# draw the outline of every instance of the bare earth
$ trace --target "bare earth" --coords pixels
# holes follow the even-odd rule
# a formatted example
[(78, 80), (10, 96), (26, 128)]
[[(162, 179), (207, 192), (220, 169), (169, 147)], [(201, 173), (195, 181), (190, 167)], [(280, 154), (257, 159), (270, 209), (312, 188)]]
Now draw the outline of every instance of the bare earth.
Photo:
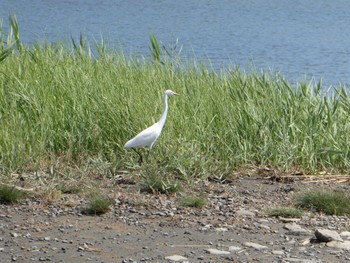
[[(215, 182), (203, 182), (193, 183), (192, 189), (207, 193), (207, 205), (202, 209), (180, 207), (178, 201), (179, 195), (168, 195), (139, 193), (139, 185), (117, 178), (111, 179), (101, 191), (105, 191), (109, 196), (115, 200), (115, 204), (109, 212), (100, 216), (92, 216), (81, 214), (82, 208), (86, 206), (86, 199), (78, 194), (63, 194), (52, 204), (47, 205), (39, 201), (28, 200), (16, 205), (0, 205), (0, 262), (36, 262), (40, 261), (65, 262), (250, 262), (350, 262), (350, 249), (329, 247), (327, 243), (315, 241), (314, 234), (316, 228), (327, 228), (339, 232), (350, 231), (349, 217), (343, 216), (328, 216), (317, 213), (305, 213), (301, 219), (292, 220), (270, 217), (265, 213), (269, 208), (285, 206), (291, 206), (295, 194), (302, 190), (317, 187), (330, 187), (350, 190), (349, 179), (344, 177), (320, 178), (316, 181), (309, 177), (278, 178), (268, 174), (260, 176), (240, 176), (223, 184)], [(293, 231), (288, 226), (297, 227)]]

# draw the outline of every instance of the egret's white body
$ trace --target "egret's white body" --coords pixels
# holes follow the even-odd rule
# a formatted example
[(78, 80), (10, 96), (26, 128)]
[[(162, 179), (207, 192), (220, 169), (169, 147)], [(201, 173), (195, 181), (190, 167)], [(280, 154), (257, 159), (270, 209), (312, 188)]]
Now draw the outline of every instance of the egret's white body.
[[(148, 147), (150, 148), (149, 152), (160, 135), (166, 121), (168, 110), (168, 97), (174, 95), (178, 95), (178, 94), (170, 90), (166, 90), (164, 96), (164, 105), (163, 112), (159, 121), (142, 131), (133, 138), (127, 142), (124, 146), (125, 149), (134, 149), (144, 147)], [(136, 152), (140, 155), (140, 159), (142, 163), (142, 155), (138, 152)]]

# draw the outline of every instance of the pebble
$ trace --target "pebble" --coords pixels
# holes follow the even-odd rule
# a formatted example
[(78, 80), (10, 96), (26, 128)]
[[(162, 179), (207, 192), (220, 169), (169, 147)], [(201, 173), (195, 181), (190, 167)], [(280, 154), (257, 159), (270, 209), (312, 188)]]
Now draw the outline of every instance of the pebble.
[(178, 262), (179, 261), (183, 261), (187, 260), (187, 258), (180, 255), (173, 255), (165, 257), (165, 259)]
[(243, 209), (240, 209), (234, 213), (239, 217), (254, 217), (255, 215), (255, 213), (248, 210)]
[(212, 248), (211, 248), (204, 250), (211, 254), (216, 255), (228, 255), (231, 253), (228, 251), (220, 250)]
[(283, 262), (289, 262), (287, 263), (291, 262), (304, 263), (317, 263), (322, 262), (318, 260), (314, 260), (312, 259), (313, 260), (298, 258), (285, 258)]
[(241, 250), (242, 248), (241, 247), (233, 246), (229, 246), (228, 250), (231, 252), (235, 252)]
[(271, 253), (274, 255), (284, 255), (284, 251), (282, 250), (273, 250)]
[(242, 244), (246, 245), (245, 246), (253, 248), (257, 250), (261, 250), (268, 249), (268, 247), (263, 245), (258, 244), (253, 242), (246, 242)]
[(220, 228), (215, 228), (215, 231), (220, 232), (227, 232), (228, 230), (229, 229), (222, 227), (218, 227)]

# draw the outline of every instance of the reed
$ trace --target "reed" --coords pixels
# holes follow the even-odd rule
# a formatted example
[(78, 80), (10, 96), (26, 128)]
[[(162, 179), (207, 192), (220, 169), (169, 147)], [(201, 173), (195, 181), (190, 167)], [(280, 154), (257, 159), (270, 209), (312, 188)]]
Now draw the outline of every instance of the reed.
[(154, 59), (163, 63), (154, 63), (151, 58), (128, 56), (121, 51), (109, 50), (102, 41), (91, 47), (82, 36), (78, 42), (66, 43), (39, 43), (29, 47), (20, 42), (16, 20), (12, 19), (11, 31), (0, 33), (0, 164), (3, 175), (15, 171), (41, 169), (43, 164), (55, 164), (59, 161), (77, 165), (95, 160), (113, 164), (115, 170), (131, 167), (136, 161), (136, 155), (123, 149), (124, 143), (138, 132), (158, 120), (162, 110), (162, 98), (164, 90), (169, 88), (181, 94), (176, 100), (169, 100), (170, 108), (166, 126), (150, 157), (154, 164), (166, 172), (177, 173), (187, 176), (205, 176), (211, 173), (228, 173), (240, 166), (269, 165), (287, 171), (298, 169), (308, 172), (328, 171), (333, 172), (350, 172), (349, 148), (350, 127), (349, 123), (350, 101), (346, 90), (340, 87), (324, 95), (322, 83), (305, 82), (292, 85), (283, 76), (273, 72), (256, 72), (246, 73), (238, 68), (223, 69), (223, 73), (219, 73), (196, 61), (181, 61), (177, 59), (161, 59), (169, 53), (159, 52), (155, 36), (151, 38), (153, 50), (157, 50)]

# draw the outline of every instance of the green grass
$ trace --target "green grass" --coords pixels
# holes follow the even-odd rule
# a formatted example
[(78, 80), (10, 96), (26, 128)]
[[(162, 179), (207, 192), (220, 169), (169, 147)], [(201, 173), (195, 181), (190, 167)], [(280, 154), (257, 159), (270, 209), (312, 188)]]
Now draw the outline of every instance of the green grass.
[(273, 208), (267, 211), (267, 214), (270, 216), (276, 217), (295, 218), (300, 218), (303, 214), (302, 210), (292, 207), (275, 207), (277, 208)]
[(185, 195), (180, 198), (179, 201), (178, 201), (181, 206), (188, 207), (196, 208), (200, 209), (204, 207), (207, 204), (206, 197), (205, 195), (195, 196), (189, 195)]
[(141, 185), (140, 186), (140, 190), (143, 192), (155, 193), (168, 194), (172, 194), (177, 192), (181, 190), (181, 185), (177, 180), (173, 180), (168, 178), (163, 178), (165, 177), (155, 174), (150, 174), (150, 175), (142, 177)]
[(23, 199), (27, 196), (26, 192), (22, 191), (10, 186), (4, 185), (0, 185), (0, 203), (7, 204), (13, 204), (17, 203)]
[(64, 161), (73, 167), (87, 166), (97, 160), (114, 165), (106, 172), (129, 169), (137, 163), (134, 153), (123, 149), (124, 143), (142, 130), (158, 120), (161, 114), (163, 93), (168, 88), (180, 93), (182, 97), (170, 98), (168, 119), (162, 135), (155, 145), (150, 157), (158, 168), (167, 173), (179, 174), (185, 178), (206, 177), (212, 174), (229, 174), (238, 167), (254, 165), (267, 165), (287, 171), (296, 167), (306, 172), (328, 171), (345, 173), (350, 171), (349, 153), (350, 129), (349, 121), (350, 99), (345, 90), (340, 88), (332, 94), (322, 95), (323, 85), (304, 82), (293, 85), (277, 72), (256, 72), (246, 73), (238, 68), (224, 68), (221, 74), (196, 61), (181, 61), (174, 55), (159, 51), (160, 47), (155, 37), (151, 36), (151, 50), (154, 60), (127, 55), (119, 50), (110, 50), (102, 43), (95, 43), (93, 47), (82, 38), (78, 41), (74, 40), (70, 43), (38, 43), (30, 47), (20, 42), (20, 35), (16, 21), (12, 20), (12, 33), (0, 32), (0, 165), (2, 174), (43, 169), (47, 163), (52, 164)]
[(331, 215), (339, 215), (350, 214), (350, 194), (343, 190), (319, 189), (314, 190), (310, 190), (303, 193), (297, 196), (297, 204), (299, 207)]
[(100, 215), (105, 213), (109, 211), (110, 210), (110, 206), (113, 205), (113, 201), (108, 197), (100, 194), (95, 194), (97, 195), (93, 195), (89, 198), (88, 205), (84, 210), (83, 213), (91, 215)]
[(83, 185), (81, 184), (76, 184), (78, 183), (72, 184), (67, 183), (63, 182), (61, 182), (57, 185), (56, 189), (60, 191), (65, 194), (75, 194), (79, 193), (83, 191)]

